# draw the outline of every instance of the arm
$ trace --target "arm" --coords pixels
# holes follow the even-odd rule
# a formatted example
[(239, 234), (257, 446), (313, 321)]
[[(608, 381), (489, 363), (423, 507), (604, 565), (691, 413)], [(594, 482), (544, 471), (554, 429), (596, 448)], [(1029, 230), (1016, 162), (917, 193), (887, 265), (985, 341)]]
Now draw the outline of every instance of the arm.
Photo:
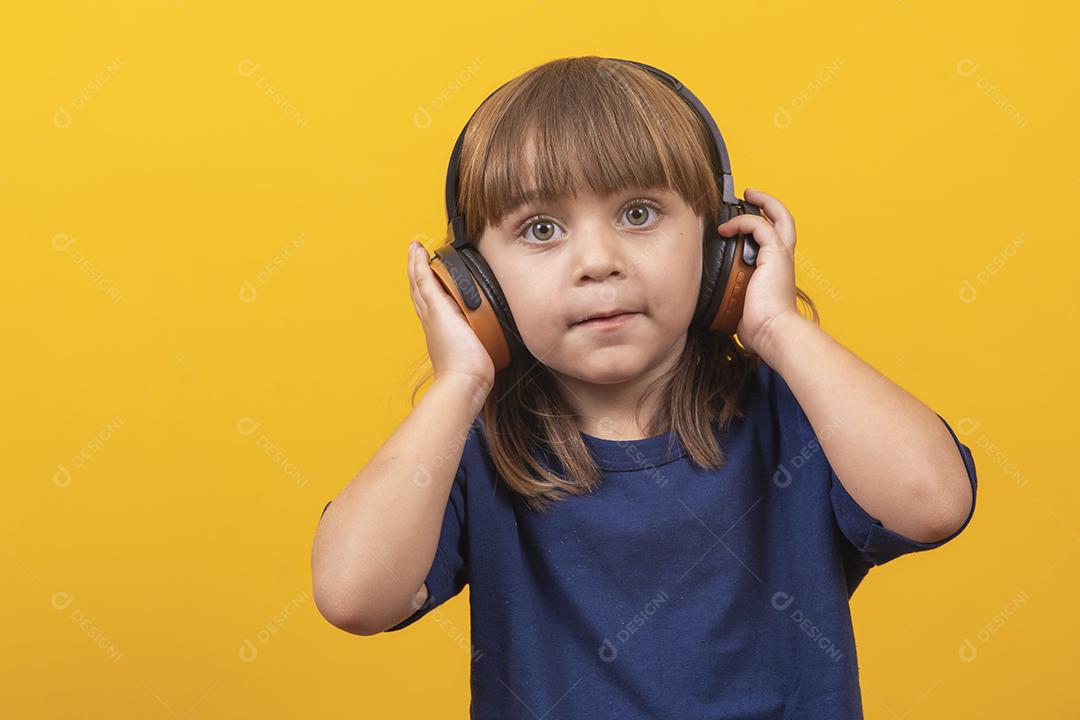
[(409, 415), (326, 509), (317, 528), (311, 559), (315, 602), (321, 614), (333, 625), (349, 632), (364, 635), (379, 633), (410, 615), (426, 596), (425, 579), (434, 558), (446, 505), (468, 432), (489, 390), (472, 378), (455, 373), (436, 380)]
[(720, 225), (717, 232), (726, 237), (749, 232), (760, 245), (756, 268), (747, 285), (744, 311), (737, 330), (740, 340), (754, 351), (785, 380), (810, 422), (840, 484), (858, 505), (887, 529), (920, 543), (945, 539), (962, 526), (975, 502), (963, 458), (944, 423), (932, 410), (869, 366), (797, 312), (794, 258), (796, 243), (795, 220), (780, 200), (760, 190), (746, 188), (745, 199), (761, 207), (764, 215), (741, 214)]
[(950, 535), (964, 523), (973, 502), (971, 485), (961, 456), (949, 432), (935, 412), (842, 346), (817, 325), (794, 311), (777, 315), (762, 329), (761, 358), (781, 375), (805, 412), (839, 481), (860, 506), (887, 528), (918, 542), (934, 542)]

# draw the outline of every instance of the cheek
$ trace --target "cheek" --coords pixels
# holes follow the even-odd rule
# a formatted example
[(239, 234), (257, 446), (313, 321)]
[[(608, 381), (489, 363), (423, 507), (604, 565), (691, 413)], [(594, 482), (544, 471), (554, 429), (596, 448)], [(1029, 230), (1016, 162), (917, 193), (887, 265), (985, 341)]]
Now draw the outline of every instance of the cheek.
[(701, 282), (702, 257), (700, 250), (687, 251), (680, 249), (667, 257), (665, 262), (654, 264), (647, 272), (647, 281), (649, 289), (650, 305), (655, 319), (674, 331), (681, 332), (687, 328), (696, 308)]
[(561, 306), (557, 304), (557, 291), (544, 281), (544, 276), (538, 272), (519, 275), (511, 275), (504, 280), (500, 279), (500, 285), (512, 312), (515, 324), (526, 345), (533, 353), (551, 346), (565, 330)]
[(553, 330), (559, 317), (557, 308), (552, 305), (550, 298), (556, 294), (545, 279), (551, 276), (537, 271), (534, 264), (526, 265), (517, 262), (496, 243), (489, 243), (482, 248), (481, 252), (497, 279), (504, 298), (509, 306), (517, 329), (527, 348), (535, 354), (537, 349), (550, 345), (555, 335)]

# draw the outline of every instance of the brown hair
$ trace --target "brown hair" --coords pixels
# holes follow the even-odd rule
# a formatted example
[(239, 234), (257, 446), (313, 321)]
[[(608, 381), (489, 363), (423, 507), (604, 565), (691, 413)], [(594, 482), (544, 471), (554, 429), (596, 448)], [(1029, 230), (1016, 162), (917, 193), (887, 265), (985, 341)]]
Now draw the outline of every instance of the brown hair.
[[(497, 225), (533, 191), (540, 201), (555, 201), (587, 187), (602, 198), (627, 187), (661, 187), (678, 193), (707, 223), (717, 216), (722, 201), (713, 170), (719, 165), (712, 138), (700, 117), (665, 81), (630, 63), (593, 56), (557, 59), (524, 72), (494, 93), (477, 111), (469, 123), (461, 149), (458, 204), (474, 243), (489, 226)], [(505, 484), (535, 510), (546, 510), (554, 500), (591, 491), (601, 479), (600, 471), (582, 438), (573, 413), (556, 389), (554, 376), (539, 362), (530, 357), (515, 360), (498, 374), (481, 412), (491, 456)], [(661, 391), (663, 400), (646, 425), (650, 437), (673, 429), (694, 463), (709, 470), (724, 465), (725, 457), (712, 426), (713, 419), (724, 429), (734, 416), (742, 417), (741, 395), (760, 358), (731, 337), (690, 327), (682, 354), (669, 374), (652, 382), (636, 408), (639, 413), (650, 393)], [(813, 322), (820, 323), (816, 307), (807, 294), (796, 287), (797, 296), (810, 308)], [(559, 475), (536, 452), (552, 454), (565, 473)], [(433, 374), (431, 369), (413, 387), (412, 405), (419, 390)], [(536, 150), (532, 162), (525, 150)]]

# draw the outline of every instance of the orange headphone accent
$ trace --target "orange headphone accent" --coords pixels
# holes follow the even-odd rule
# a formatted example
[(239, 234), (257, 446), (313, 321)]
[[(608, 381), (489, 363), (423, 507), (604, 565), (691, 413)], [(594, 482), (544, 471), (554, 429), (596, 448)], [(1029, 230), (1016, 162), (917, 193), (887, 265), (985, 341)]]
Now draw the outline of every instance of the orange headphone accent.
[[(685, 99), (704, 121), (713, 137), (720, 163), (717, 181), (721, 191), (722, 203), (716, 221), (706, 225), (703, 241), (702, 281), (692, 325), (697, 328), (733, 335), (742, 316), (746, 288), (756, 265), (758, 245), (751, 235), (738, 234), (733, 238), (721, 237), (716, 227), (739, 214), (763, 215), (759, 207), (735, 196), (728, 154), (721, 134), (713, 118), (693, 93), (674, 77), (654, 67), (636, 61), (620, 60), (640, 67), (664, 79)], [(493, 272), (466, 232), (464, 219), (457, 209), (458, 166), (467, 122), (454, 146), (449, 163), (446, 186), (446, 205), (449, 222), (447, 239), (428, 261), (436, 276), (461, 309), (466, 319), (490, 355), (496, 371), (506, 368), (513, 357), (530, 355), (518, 331), (508, 304)]]

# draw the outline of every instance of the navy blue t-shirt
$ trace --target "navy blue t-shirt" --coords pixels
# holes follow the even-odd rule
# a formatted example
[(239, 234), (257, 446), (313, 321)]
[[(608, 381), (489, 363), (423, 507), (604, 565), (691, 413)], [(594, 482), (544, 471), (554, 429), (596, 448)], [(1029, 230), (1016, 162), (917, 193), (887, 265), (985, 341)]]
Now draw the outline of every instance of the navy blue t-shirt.
[[(857, 504), (835, 476), (804, 412), (781, 376), (761, 361), (745, 397), (745, 417), (734, 419), (725, 432), (713, 423), (728, 462), (716, 471), (695, 466), (677, 439), (669, 453), (670, 434), (621, 442), (582, 434), (604, 473), (594, 493), (558, 501), (545, 514), (530, 510), (497, 479), (479, 416), (470, 430), (448, 500), (437, 551), (426, 579), (429, 601), (390, 631), (403, 629), (470, 585), (472, 649), (470, 717), (482, 720), (517, 718), (627, 718), (839, 720), (862, 717), (858, 667), (848, 599), (870, 568), (907, 553), (938, 547), (961, 532), (934, 543), (918, 543), (884, 527)], [(961, 454), (975, 494), (977, 483), (972, 454), (943, 419)]]

